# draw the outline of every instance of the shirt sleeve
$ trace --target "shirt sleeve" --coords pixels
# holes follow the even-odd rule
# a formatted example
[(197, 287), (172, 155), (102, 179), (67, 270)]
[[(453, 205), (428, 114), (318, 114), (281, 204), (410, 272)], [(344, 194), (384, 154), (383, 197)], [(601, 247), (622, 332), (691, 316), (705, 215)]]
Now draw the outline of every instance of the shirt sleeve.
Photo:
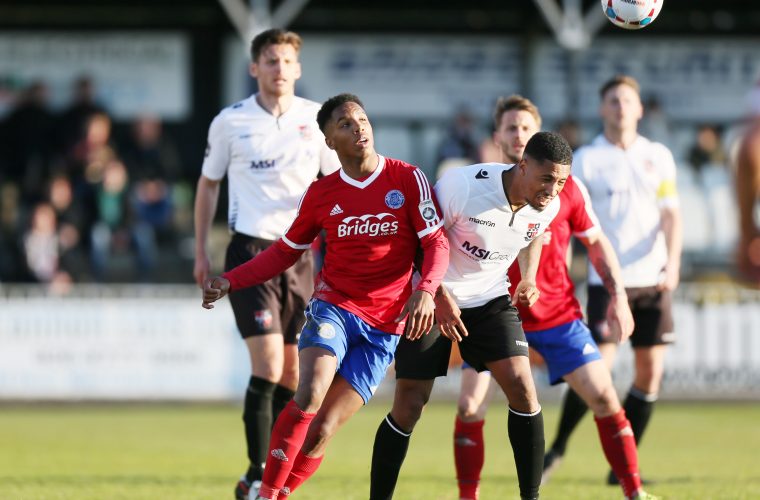
[(406, 189), (407, 195), (410, 199), (409, 208), (412, 224), (420, 239), (429, 234), (430, 234), (443, 227), (443, 220), (441, 216), (441, 210), (434, 195), (433, 191), (425, 175), (420, 169), (415, 167), (411, 173), (411, 177), (407, 182)]
[(466, 200), (469, 195), (469, 184), (455, 168), (445, 173), (438, 181), (435, 186), (435, 192), (443, 214), (444, 220), (444, 226), (447, 230), (457, 222), (464, 207)]
[(567, 198), (571, 200), (571, 205), (568, 219), (571, 230), (575, 236), (586, 237), (595, 234), (601, 230), (597, 216), (593, 210), (590, 198), (584, 184), (578, 178), (570, 177), (570, 182), (564, 188), (570, 190), (570, 194)]
[(250, 260), (221, 275), (230, 281), (231, 290), (234, 291), (265, 282), (281, 273), (294, 264), (303, 252), (310, 249), (312, 243), (320, 231), (314, 216), (313, 202), (316, 197), (312, 191), (316, 183), (313, 183), (300, 200), (297, 214), (294, 221), (281, 238), (268, 248)]
[(321, 230), (321, 226), (315, 215), (318, 213), (315, 204), (319, 197), (317, 193), (319, 181), (314, 181), (304, 194), (299, 202), (296, 218), (291, 225), (285, 232), (281, 239), (285, 245), (295, 250), (303, 251), (309, 249), (313, 241), (319, 234)]
[(679, 201), (676, 184), (676, 166), (671, 151), (661, 144), (656, 144), (659, 149), (657, 156), (658, 168), (661, 174), (660, 182), (658, 186), (656, 195), (658, 204), (661, 208), (678, 207)]
[(230, 156), (229, 151), (230, 146), (225, 133), (225, 122), (220, 112), (211, 123), (208, 133), (204, 160), (202, 167), (202, 175), (212, 180), (220, 180), (225, 176), (229, 163)]

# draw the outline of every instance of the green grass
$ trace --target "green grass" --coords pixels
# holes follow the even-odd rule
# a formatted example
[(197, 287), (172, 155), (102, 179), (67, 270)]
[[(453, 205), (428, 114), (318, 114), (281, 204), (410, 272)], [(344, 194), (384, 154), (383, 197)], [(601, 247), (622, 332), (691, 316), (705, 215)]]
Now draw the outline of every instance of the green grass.
[[(245, 467), (240, 408), (229, 406), (88, 405), (84, 406), (0, 406), (0, 500), (54, 499), (231, 499), (235, 480)], [(649, 490), (668, 499), (760, 499), (760, 404), (659, 404), (639, 455), (644, 475), (658, 481)], [(295, 494), (293, 499), (367, 499), (371, 445), (377, 425), (389, 407), (388, 401), (375, 401), (356, 415), (336, 436), (318, 473)], [(451, 446), (454, 403), (430, 405), (415, 433), (395, 496), (399, 500), (430, 499), (457, 500)], [(542, 492), (543, 499), (621, 499), (620, 489), (603, 485), (607, 470), (593, 424), (588, 416), (572, 439), (563, 465)], [(513, 460), (506, 436), (506, 413), (502, 405), (493, 404), (486, 426), (486, 460), (481, 489), (483, 499), (518, 499)], [(549, 406), (545, 412), (548, 442), (556, 427), (557, 408)]]

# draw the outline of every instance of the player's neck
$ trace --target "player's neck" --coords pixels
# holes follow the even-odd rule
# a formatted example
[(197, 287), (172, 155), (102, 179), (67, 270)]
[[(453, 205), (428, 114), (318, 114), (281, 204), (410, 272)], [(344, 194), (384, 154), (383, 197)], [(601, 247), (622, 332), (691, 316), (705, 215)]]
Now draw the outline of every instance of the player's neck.
[(604, 136), (610, 143), (622, 149), (628, 149), (635, 141), (638, 136), (636, 128), (627, 130), (619, 129), (606, 126), (604, 129)]
[(294, 94), (276, 95), (260, 92), (256, 94), (256, 102), (264, 109), (275, 117), (278, 117), (285, 113), (292, 105), (294, 98)]
[(378, 154), (374, 151), (370, 151), (366, 156), (360, 157), (344, 157), (339, 155), (339, 159), (343, 170), (349, 177), (356, 180), (360, 180), (369, 176), (378, 168), (380, 159)]
[(521, 199), (520, 193), (519, 193), (514, 181), (516, 168), (516, 166), (508, 170), (502, 172), (502, 182), (504, 193), (512, 211), (515, 212), (522, 208), (527, 203), (516, 204), (511, 200), (517, 200)]

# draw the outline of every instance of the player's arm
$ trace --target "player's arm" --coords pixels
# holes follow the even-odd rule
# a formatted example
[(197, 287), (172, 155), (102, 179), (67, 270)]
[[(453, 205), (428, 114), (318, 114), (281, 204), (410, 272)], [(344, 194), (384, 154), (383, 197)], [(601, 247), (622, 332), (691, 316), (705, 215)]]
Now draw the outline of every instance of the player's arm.
[(663, 290), (674, 290), (678, 285), (680, 278), (680, 272), (682, 245), (682, 224), (680, 210), (677, 206), (671, 206), (661, 209), (661, 227), (664, 235), (668, 253), (668, 257), (664, 273), (664, 278), (658, 287)]
[(680, 272), (682, 245), (682, 224), (676, 185), (676, 168), (675, 163), (669, 150), (664, 149), (661, 166), (664, 174), (657, 191), (657, 198), (661, 213), (661, 229), (664, 235), (668, 254), (664, 272), (664, 277), (657, 288), (661, 290), (674, 290), (678, 285), (680, 278)]
[(292, 248), (281, 239), (248, 261), (217, 277), (207, 279), (203, 288), (203, 301), (202, 306), (207, 309), (213, 309), (212, 303), (220, 299), (229, 293), (265, 282), (280, 274), (293, 265), (307, 248)]
[(210, 179), (202, 174), (199, 178), (197, 185), (194, 209), (195, 247), (195, 259), (193, 275), (196, 282), (202, 288), (210, 269), (210, 260), (208, 254), (208, 238), (214, 215), (216, 212), (219, 194), (220, 185), (220, 181)]
[(280, 274), (294, 264), (299, 258), (303, 252), (310, 249), (311, 243), (322, 228), (314, 217), (315, 211), (313, 201), (319, 195), (310, 195), (311, 187), (302, 198), (295, 220), (282, 237), (264, 251), (258, 254), (253, 258), (218, 277), (207, 279), (203, 288), (203, 307), (209, 309), (213, 308), (212, 303), (220, 299), (229, 293), (265, 282)]
[(577, 238), (583, 243), (587, 250), (589, 259), (600, 277), (605, 288), (611, 298), (606, 315), (611, 334), (620, 342), (626, 340), (633, 332), (634, 324), (622, 278), (622, 274), (618, 259), (610, 242), (600, 229), (582, 236), (577, 234)]
[(525, 307), (531, 307), (539, 298), (540, 292), (536, 284), (536, 277), (543, 244), (544, 235), (542, 234), (533, 239), (530, 244), (519, 251), (517, 258), (522, 279), (516, 286), (512, 300), (513, 305), (519, 304)]
[(210, 260), (208, 254), (208, 242), (209, 234), (217, 208), (220, 187), (220, 183), (226, 174), (230, 159), (228, 135), (225, 129), (224, 111), (214, 118), (209, 127), (207, 139), (207, 145), (200, 175), (197, 185), (194, 210), (195, 248), (194, 279), (202, 289), (210, 270)]
[(449, 243), (444, 231), (440, 208), (426, 177), (419, 168), (412, 169), (405, 183), (405, 190), (410, 196), (410, 202), (407, 207), (411, 222), (416, 232), (423, 255), (420, 273), (421, 278), (415, 290), (403, 308), (397, 322), (407, 316), (406, 335), (410, 340), (414, 340), (429, 332), (434, 320), (434, 308), (433, 297), (441, 282), (448, 266)]

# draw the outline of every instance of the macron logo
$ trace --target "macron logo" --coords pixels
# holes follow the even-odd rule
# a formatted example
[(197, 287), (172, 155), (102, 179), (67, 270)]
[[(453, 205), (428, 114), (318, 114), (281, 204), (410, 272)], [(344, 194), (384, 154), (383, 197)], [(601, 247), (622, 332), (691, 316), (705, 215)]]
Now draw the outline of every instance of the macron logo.
[(596, 350), (590, 343), (586, 343), (584, 346), (582, 353), (583, 355), (587, 355), (592, 354), (596, 352)]
[(329, 215), (332, 216), (337, 215), (343, 213), (343, 211), (339, 205), (337, 204), (335, 204), (335, 205), (332, 209)]
[(271, 452), (271, 456), (283, 462), (288, 462), (289, 460), (288, 458), (282, 449), (273, 449)]

